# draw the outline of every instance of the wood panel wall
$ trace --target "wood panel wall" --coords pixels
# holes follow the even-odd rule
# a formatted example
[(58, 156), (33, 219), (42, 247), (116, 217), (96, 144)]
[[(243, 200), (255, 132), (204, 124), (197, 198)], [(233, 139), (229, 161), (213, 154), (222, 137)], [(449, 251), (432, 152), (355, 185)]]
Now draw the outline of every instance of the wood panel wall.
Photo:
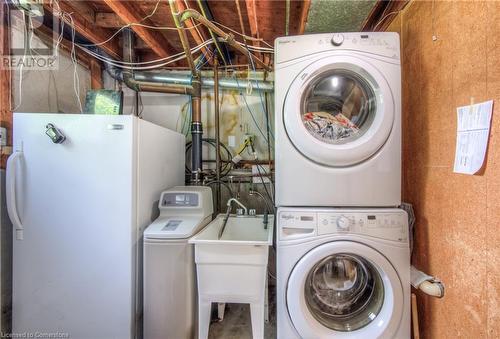
[[(10, 146), (12, 139), (12, 123), (11, 100), (11, 70), (2, 64), (0, 66), (0, 127), (5, 127), (8, 132), (8, 143)], [(10, 34), (8, 25), (7, 10), (7, 5), (5, 1), (0, 4), (0, 56), (8, 56), (10, 53)], [(7, 159), (7, 155), (0, 154), (0, 168), (5, 168)]]
[[(418, 294), (421, 333), (424, 338), (500, 338), (500, 36), (500, 1), (477, 2), (463, 1), (412, 1), (392, 22), (388, 30), (400, 33), (402, 43), (403, 75), (403, 198), (414, 205), (417, 219), (416, 242), (413, 257), (414, 265), (442, 279), (446, 286), (446, 295), (442, 300)], [(494, 112), (486, 163), (480, 174), (470, 176), (453, 173), (456, 132), (456, 107), (469, 104), (472, 96), (476, 102), (494, 99)], [(432, 35), (438, 36), (434, 42)]]

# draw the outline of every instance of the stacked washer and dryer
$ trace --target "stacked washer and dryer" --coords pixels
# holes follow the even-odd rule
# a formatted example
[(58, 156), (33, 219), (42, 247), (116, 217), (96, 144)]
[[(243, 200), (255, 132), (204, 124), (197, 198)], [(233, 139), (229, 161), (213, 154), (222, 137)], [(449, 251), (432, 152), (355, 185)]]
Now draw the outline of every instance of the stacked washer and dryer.
[(399, 37), (396, 33), (338, 33), (283, 37), (275, 41), (275, 90), (277, 243), (277, 306), (278, 338), (410, 338), (410, 253), (407, 214), (397, 207), (401, 204), (401, 80)]

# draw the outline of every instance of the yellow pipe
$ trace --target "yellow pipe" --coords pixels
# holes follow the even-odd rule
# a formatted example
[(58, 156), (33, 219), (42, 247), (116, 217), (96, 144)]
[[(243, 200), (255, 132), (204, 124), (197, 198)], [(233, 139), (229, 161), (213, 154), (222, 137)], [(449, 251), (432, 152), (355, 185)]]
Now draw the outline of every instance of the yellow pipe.
[[(263, 61), (255, 56), (249, 51), (235, 42), (234, 35), (225, 33), (224, 31), (207, 19), (202, 15), (198, 12), (192, 9), (187, 9), (180, 13), (176, 14), (180, 17), (180, 20), (178, 19), (181, 23), (189, 19), (194, 19), (202, 24), (219, 36), (223, 38), (227, 43), (239, 51), (243, 54), (256, 61), (256, 63), (260, 65), (268, 71), (272, 71), (272, 68)], [(170, 0), (171, 2), (174, 0)]]
[(178, 31), (182, 46), (186, 55), (189, 66), (193, 73), (193, 76), (196, 72), (196, 68), (190, 48), (189, 43), (185, 29), (184, 24), (184, 20), (179, 20), (180, 14), (175, 0), (169, 0), (170, 8), (173, 16), (174, 22), (178, 30)]

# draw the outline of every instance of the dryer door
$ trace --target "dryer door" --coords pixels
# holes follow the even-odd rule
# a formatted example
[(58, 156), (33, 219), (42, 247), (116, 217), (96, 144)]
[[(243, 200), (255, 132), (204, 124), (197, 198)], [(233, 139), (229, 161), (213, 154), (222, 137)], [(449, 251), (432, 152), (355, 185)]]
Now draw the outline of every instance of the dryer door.
[(286, 298), (289, 315), (294, 326), (301, 337), (306, 338), (364, 338), (393, 337), (400, 324), (404, 304), (402, 284), (394, 268), (384, 256), (370, 247), (356, 242), (346, 241), (336, 241), (316, 247), (302, 257), (294, 268), (287, 283)]
[(327, 57), (313, 62), (296, 77), (287, 93), (283, 109), (283, 120), (288, 137), (299, 152), (310, 160), (320, 164), (332, 167), (342, 167), (354, 165), (364, 161), (374, 155), (384, 144), (390, 135), (394, 121), (394, 102), (391, 90), (385, 77), (372, 63), (354, 56), (337, 55)]

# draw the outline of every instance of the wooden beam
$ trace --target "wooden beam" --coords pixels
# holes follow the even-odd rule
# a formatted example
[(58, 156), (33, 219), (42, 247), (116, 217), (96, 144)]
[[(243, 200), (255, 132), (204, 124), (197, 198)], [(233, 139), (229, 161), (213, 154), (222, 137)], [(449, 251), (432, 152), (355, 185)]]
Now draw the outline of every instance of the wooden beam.
[[(9, 68), (4, 66), (3, 67), (3, 61), (0, 65), (0, 126), (7, 128), (8, 139), (7, 144), (12, 145), (12, 119), (11, 102), (12, 104), (11, 95), (11, 73)], [(2, 1), (0, 11), (0, 55), (4, 58), (10, 56), (10, 31), (8, 25), (8, 4)], [(5, 168), (7, 157), (7, 155), (1, 154), (1, 168)]]
[(256, 4), (255, 0), (246, 0), (245, 2), (247, 11), (248, 19), (250, 27), (251, 32), (251, 36), (255, 38), (260, 38), (259, 34), (257, 13)]
[(90, 64), (91, 85), (91, 89), (95, 90), (104, 88), (103, 87), (102, 70), (101, 64), (98, 60), (94, 59), (91, 59)]
[(87, 1), (67, 1), (67, 4), (72, 7), (75, 11), (74, 10), (75, 15), (81, 16), (82, 17), (86, 20), (92, 23), (95, 23), (96, 19), (96, 15), (93, 8), (92, 7), (88, 5)]
[[(207, 38), (203, 34), (202, 29), (203, 28), (199, 27), (200, 35), (197, 30), (193, 28), (195, 25), (194, 20), (190, 19), (183, 22), (188, 29), (188, 31), (197, 44), (198, 45), (202, 44)], [(196, 10), (200, 10), (191, 6), (187, 7), (183, 0), (176, 0), (179, 12), (183, 12), (186, 8), (192, 8)], [(201, 50), (207, 60), (209, 60), (209, 64), (213, 65), (211, 53), (205, 46)]]
[[(55, 40), (54, 33), (51, 29), (43, 25), (35, 28), (34, 32), (37, 37), (44, 42), (49, 44), (53, 44)], [(78, 48), (75, 49), (78, 63), (85, 67), (89, 67), (90, 62), (91, 58), (88, 54)], [(59, 49), (69, 54), (70, 54), (72, 49), (72, 43), (68, 40), (63, 38), (59, 44)]]
[[(92, 43), (99, 44), (109, 39), (113, 32), (99, 27), (96, 27), (94, 23), (88, 21), (74, 13), (74, 9), (65, 2), (59, 0), (59, 5), (62, 11), (66, 13), (73, 13), (72, 17), (75, 30), (82, 36), (87, 39)], [(121, 51), (119, 47), (117, 39), (113, 39), (108, 42), (99, 46), (99, 47), (113, 58), (117, 59), (121, 59)], [(55, 13), (55, 8), (48, 3), (44, 3), (44, 9), (51, 13), (56, 17), (59, 17), (60, 13)], [(65, 19), (66, 24), (71, 24), (70, 19), (66, 18)]]
[[(170, 44), (161, 33), (146, 28), (141, 26), (133, 25), (131, 27), (136, 34), (159, 56), (163, 58), (170, 56), (173, 49)], [(126, 24), (133, 23), (137, 23), (141, 22), (141, 24), (154, 26), (154, 23), (149, 19), (142, 19), (145, 17), (140, 9), (136, 8), (132, 2), (129, 2), (117, 0), (104, 0), (108, 7), (116, 13)]]
[(302, 0), (302, 5), (301, 9), (299, 26), (298, 30), (298, 34), (300, 35), (304, 34), (306, 27), (311, 1), (312, 0), (304, 0), (303, 2)]
[(365, 20), (362, 24), (361, 31), (384, 31), (385, 29), (396, 16), (399, 11), (403, 10), (405, 6), (409, 3), (409, 0), (378, 0), (375, 4)]
[[(251, 36), (255, 38), (260, 39), (260, 37), (258, 25), (258, 20), (256, 2), (255, 0), (246, 0), (245, 2), (246, 6), (248, 19), (250, 27), (251, 35)], [(253, 46), (260, 47), (260, 42), (258, 41), (252, 41)], [(262, 53), (258, 53), (259, 56), (262, 57)]]
[(124, 26), (125, 24), (121, 18), (115, 13), (96, 13), (95, 22), (97, 26), (105, 28), (120, 28)]

